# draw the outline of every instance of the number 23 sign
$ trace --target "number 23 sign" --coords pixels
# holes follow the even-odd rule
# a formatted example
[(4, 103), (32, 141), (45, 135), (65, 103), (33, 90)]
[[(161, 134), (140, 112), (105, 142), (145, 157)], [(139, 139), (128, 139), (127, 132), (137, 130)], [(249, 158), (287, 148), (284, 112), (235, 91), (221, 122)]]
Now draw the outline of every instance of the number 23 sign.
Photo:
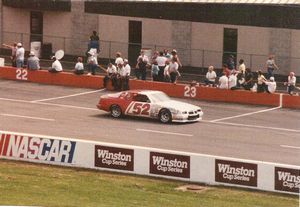
[(195, 98), (197, 94), (197, 88), (194, 86), (192, 86), (186, 85), (184, 89), (184, 97), (188, 97)]

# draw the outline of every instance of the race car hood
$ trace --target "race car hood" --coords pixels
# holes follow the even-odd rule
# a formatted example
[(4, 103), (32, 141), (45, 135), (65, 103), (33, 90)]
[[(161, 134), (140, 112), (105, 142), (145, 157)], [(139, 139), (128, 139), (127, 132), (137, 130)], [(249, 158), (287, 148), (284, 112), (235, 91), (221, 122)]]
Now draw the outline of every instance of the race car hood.
[(169, 100), (171, 101), (160, 102), (160, 105), (165, 108), (177, 110), (181, 111), (181, 112), (185, 111), (189, 112), (187, 111), (198, 111), (196, 110), (201, 109), (200, 107), (190, 104), (178, 101), (173, 100)]

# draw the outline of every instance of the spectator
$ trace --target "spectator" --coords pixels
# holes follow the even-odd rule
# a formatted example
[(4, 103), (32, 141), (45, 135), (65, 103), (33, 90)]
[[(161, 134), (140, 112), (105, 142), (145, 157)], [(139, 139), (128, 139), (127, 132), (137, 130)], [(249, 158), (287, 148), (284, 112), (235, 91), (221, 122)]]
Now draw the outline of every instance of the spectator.
[(266, 62), (266, 66), (268, 75), (268, 79), (269, 78), (273, 76), (273, 74), (274, 69), (279, 69), (277, 65), (275, 63), (274, 56), (272, 55), (271, 54)]
[(274, 77), (270, 77), (269, 81), (264, 81), (264, 82), (267, 87), (266, 88), (266, 92), (269, 93), (275, 93), (277, 85), (275, 81)]
[(128, 81), (129, 77), (128, 73), (125, 69), (124, 65), (120, 64), (117, 66), (118, 76), (118, 89), (123, 91), (124, 90), (128, 90)]
[(100, 46), (99, 41), (100, 39), (96, 31), (93, 31), (92, 35), (90, 37), (89, 50), (92, 48), (97, 50), (97, 53), (101, 52), (100, 51)]
[(176, 57), (173, 57), (171, 63), (169, 65), (169, 70), (168, 68), (169, 72), (170, 78), (171, 83), (175, 83), (176, 84), (178, 77), (182, 76), (181, 75), (178, 70), (179, 66), (178, 61)]
[(161, 80), (159, 78), (159, 73), (160, 69), (158, 65), (157, 61), (154, 61), (153, 65), (152, 63), (151, 73), (153, 81), (157, 81)]
[(208, 68), (208, 72), (206, 74), (206, 78), (204, 82), (205, 82), (205, 85), (208, 85), (215, 86), (215, 81), (217, 76), (214, 70), (214, 67), (213, 66), (209, 66)]
[(232, 72), (228, 79), (228, 85), (229, 89), (234, 90), (238, 89), (237, 82), (237, 76), (238, 72), (236, 70), (232, 70)]
[(87, 62), (88, 70), (88, 74), (86, 75), (94, 75), (96, 74), (96, 70), (98, 66), (97, 63), (97, 59), (93, 54), (91, 51), (89, 52), (88, 53), (88, 58)]
[(227, 60), (226, 63), (228, 67), (229, 70), (231, 70), (235, 69), (235, 65), (234, 56), (232, 55), (230, 55)]
[(111, 63), (109, 63), (107, 69), (104, 69), (105, 73), (106, 71), (106, 76), (105, 74), (103, 85), (104, 83), (104, 88), (108, 87), (107, 86), (108, 81), (110, 80), (112, 81), (112, 85), (114, 88), (114, 90), (117, 90), (118, 86), (117, 88), (117, 70), (116, 66)]
[(287, 85), (287, 90), (290, 95), (293, 95), (294, 89), (295, 91), (296, 81), (296, 77), (294, 73), (295, 72), (290, 72), (290, 73), (288, 77), (288, 82), (286, 82), (283, 84)]
[(125, 83), (124, 90), (129, 90), (129, 79), (131, 72), (131, 66), (129, 64), (127, 59), (124, 59), (124, 63), (125, 77), (124, 75)]
[(159, 56), (159, 52), (157, 51), (156, 50), (153, 54), (153, 56), (151, 57), (151, 61), (152, 65), (154, 62), (154, 60), (155, 62), (158, 56)]
[(22, 43), (18, 43), (17, 45), (16, 56), (16, 64), (17, 68), (23, 68), (24, 64), (24, 60), (25, 50), (22, 45)]
[(257, 83), (257, 93), (259, 93), (264, 92), (266, 87), (265, 83), (266, 79), (260, 70), (256, 73), (258, 74)]
[(225, 72), (223, 72), (223, 74), (219, 79), (219, 88), (222, 89), (228, 89), (228, 78)]
[(246, 69), (246, 67), (243, 59), (240, 59), (239, 62), (239, 73), (243, 74), (244, 76)]
[(159, 81), (163, 82), (164, 80), (164, 69), (166, 65), (166, 61), (169, 60), (163, 55), (165, 54), (161, 51), (159, 54), (159, 55), (156, 59), (159, 69), (158, 78)]
[(29, 58), (27, 60), (27, 68), (30, 70), (38, 70), (40, 69), (40, 65), (39, 62), (40, 62), (39, 58), (35, 56), (34, 52), (31, 51), (29, 54)]
[(54, 61), (52, 64), (52, 66), (48, 71), (52, 73), (56, 73), (64, 71), (63, 70), (62, 66), (59, 60), (55, 58), (57, 57), (53, 56), (52, 58)]
[(171, 58), (171, 62), (173, 58), (176, 58), (176, 62), (178, 63), (179, 67), (182, 67), (182, 64), (179, 58), (176, 50), (174, 48), (171, 53), (172, 54)]
[(77, 60), (77, 64), (76, 62), (75, 68), (73, 72), (74, 72), (74, 74), (80, 75), (84, 74), (84, 68), (83, 61), (82, 57), (78, 57)]
[(16, 58), (17, 44), (18, 43), (14, 42), (13, 45), (2, 44), (4, 45), (2, 46), (4, 46), (11, 49), (11, 58), (10, 56), (12, 67), (16, 67)]
[(224, 64), (223, 67), (223, 71), (221, 72), (225, 73), (226, 76), (229, 77), (231, 73), (231, 69), (230, 71), (227, 64)]
[(116, 54), (115, 65), (118, 66), (119, 64), (123, 65), (124, 63), (123, 58), (120, 56), (122, 56), (121, 52), (117, 52)]
[(138, 79), (146, 80), (147, 70), (146, 72), (147, 66), (147, 65), (149, 62), (149, 58), (145, 55), (143, 49), (140, 54), (140, 55), (137, 60), (136, 71), (136, 75)]
[(170, 82), (170, 78), (169, 67), (170, 64), (168, 60), (166, 61), (166, 65), (164, 69), (164, 82)]
[(243, 86), (245, 90), (250, 90), (253, 86), (253, 75), (250, 68), (246, 68), (245, 79), (245, 81), (242, 86)]
[(240, 87), (245, 83), (245, 75), (246, 71), (243, 75), (243, 73), (238, 73), (237, 76), (237, 87), (241, 88)]
[(163, 56), (167, 58), (167, 60), (171, 60), (171, 53), (170, 55), (169, 50), (165, 49), (164, 50), (163, 55), (165, 55)]

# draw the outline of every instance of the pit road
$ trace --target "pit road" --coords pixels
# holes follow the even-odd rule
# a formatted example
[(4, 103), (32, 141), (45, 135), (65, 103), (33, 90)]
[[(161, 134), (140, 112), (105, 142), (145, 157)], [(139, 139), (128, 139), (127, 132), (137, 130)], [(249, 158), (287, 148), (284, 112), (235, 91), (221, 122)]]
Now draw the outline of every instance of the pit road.
[(50, 136), (64, 137), (113, 143), (148, 147), (229, 157), (289, 164), (300, 166), (300, 111), (276, 107), (272, 108), (260, 106), (231, 104), (199, 101), (190, 99), (176, 99), (201, 106), (204, 112), (203, 122), (184, 124), (161, 124), (156, 120), (126, 117), (119, 119), (114, 119), (107, 113), (95, 108), (101, 95), (111, 93), (103, 89), (95, 90), (37, 84), (4, 80), (0, 80), (0, 130), (24, 133), (38, 134)]

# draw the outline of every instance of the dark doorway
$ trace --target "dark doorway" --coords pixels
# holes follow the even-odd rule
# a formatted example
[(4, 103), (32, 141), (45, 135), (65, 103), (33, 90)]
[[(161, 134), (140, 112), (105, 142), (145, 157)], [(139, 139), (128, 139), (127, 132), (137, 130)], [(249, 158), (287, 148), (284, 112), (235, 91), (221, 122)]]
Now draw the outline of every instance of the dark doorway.
[(236, 63), (237, 49), (237, 48), (238, 30), (236, 29), (228, 28), (224, 28), (223, 45), (223, 63), (226, 63), (230, 55), (233, 55), (235, 63)]
[(140, 21), (129, 21), (129, 39), (128, 54), (128, 58), (131, 65), (135, 65), (136, 63), (137, 58), (139, 55), (141, 49), (142, 37), (142, 22)]
[(41, 12), (36, 11), (32, 11), (30, 17), (30, 40), (31, 42), (35, 41), (39, 41), (42, 42), (43, 38), (43, 13)]

